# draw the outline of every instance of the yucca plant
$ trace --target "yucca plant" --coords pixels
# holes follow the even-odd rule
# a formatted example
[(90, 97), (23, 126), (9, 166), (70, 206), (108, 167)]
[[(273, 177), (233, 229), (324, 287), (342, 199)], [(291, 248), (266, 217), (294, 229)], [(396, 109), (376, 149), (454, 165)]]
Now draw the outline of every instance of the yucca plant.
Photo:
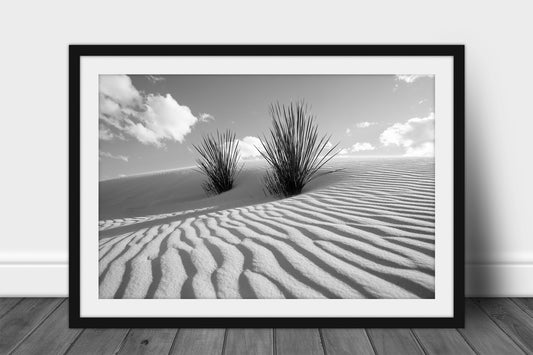
[(209, 194), (218, 194), (230, 190), (233, 186), (234, 181), (240, 170), (239, 166), (239, 154), (238, 141), (234, 132), (228, 131), (221, 133), (217, 130), (216, 135), (209, 135), (202, 137), (202, 143), (199, 145), (192, 145), (199, 154), (201, 158), (197, 159), (198, 170), (208, 178), (202, 185), (203, 189)]
[(268, 192), (274, 195), (288, 197), (300, 194), (305, 185), (315, 178), (329, 172), (318, 173), (320, 169), (338, 153), (332, 153), (337, 145), (327, 148), (330, 137), (326, 135), (319, 137), (318, 128), (314, 116), (310, 114), (308, 106), (303, 102), (291, 103), (287, 106), (277, 103), (270, 106), (270, 113), (273, 125), (268, 136), (261, 140), (264, 150), (260, 152), (267, 161), (271, 168), (265, 176), (265, 186)]

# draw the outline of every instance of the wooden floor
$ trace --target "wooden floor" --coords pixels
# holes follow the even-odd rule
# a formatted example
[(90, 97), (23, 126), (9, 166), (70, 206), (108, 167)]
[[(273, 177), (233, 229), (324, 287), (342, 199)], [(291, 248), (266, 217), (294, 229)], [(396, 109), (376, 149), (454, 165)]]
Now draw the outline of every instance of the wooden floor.
[(466, 328), (460, 329), (234, 329), (68, 329), (68, 300), (53, 298), (2, 298), (0, 302), (0, 354), (193, 354), (197, 355), (220, 354), (323, 354), (327, 355), (346, 354), (533, 354), (533, 299), (471, 299), (466, 301)]

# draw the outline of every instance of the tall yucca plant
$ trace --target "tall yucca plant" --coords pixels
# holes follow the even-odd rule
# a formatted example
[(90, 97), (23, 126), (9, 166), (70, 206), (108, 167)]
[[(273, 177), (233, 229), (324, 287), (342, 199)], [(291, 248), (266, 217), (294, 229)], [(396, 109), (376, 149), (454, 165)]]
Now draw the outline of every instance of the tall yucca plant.
[(228, 131), (221, 133), (217, 130), (216, 135), (208, 135), (203, 137), (201, 145), (192, 145), (199, 154), (201, 158), (197, 159), (198, 170), (208, 178), (202, 185), (203, 189), (209, 194), (218, 194), (230, 190), (233, 186), (234, 181), (240, 170), (238, 166), (239, 156), (238, 141), (234, 132)]
[(287, 106), (278, 103), (271, 105), (270, 110), (273, 126), (270, 130), (269, 136), (262, 139), (263, 151), (259, 151), (267, 161), (271, 168), (266, 174), (265, 183), (267, 191), (274, 195), (287, 197), (299, 194), (307, 183), (317, 177), (326, 173), (319, 173), (319, 169), (337, 154), (332, 152), (338, 145), (326, 149), (330, 136), (319, 136), (318, 129), (314, 116), (310, 114), (308, 107), (304, 102), (292, 103)]

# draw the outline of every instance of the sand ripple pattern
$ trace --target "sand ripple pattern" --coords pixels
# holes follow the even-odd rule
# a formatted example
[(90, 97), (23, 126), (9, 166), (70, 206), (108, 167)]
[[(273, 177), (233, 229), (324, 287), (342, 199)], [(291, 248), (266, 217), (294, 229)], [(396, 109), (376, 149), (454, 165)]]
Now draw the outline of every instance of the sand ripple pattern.
[[(99, 244), (99, 293), (101, 298), (434, 298), (434, 241), (434, 159), (419, 158), (403, 159), (362, 160), (351, 163), (342, 171), (335, 173), (338, 178), (334, 183), (316, 188), (296, 197), (265, 203), (211, 212), (188, 217), (188, 211), (152, 216), (100, 221), (101, 238)], [(339, 159), (333, 164), (343, 168), (348, 164)]]

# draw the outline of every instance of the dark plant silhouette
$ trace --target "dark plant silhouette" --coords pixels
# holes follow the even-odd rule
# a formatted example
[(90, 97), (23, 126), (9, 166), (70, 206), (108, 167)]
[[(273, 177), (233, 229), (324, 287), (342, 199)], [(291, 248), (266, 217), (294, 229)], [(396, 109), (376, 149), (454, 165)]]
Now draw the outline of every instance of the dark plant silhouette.
[(233, 186), (234, 181), (240, 170), (238, 166), (239, 156), (238, 141), (234, 132), (228, 130), (221, 134), (218, 130), (215, 135), (210, 135), (204, 136), (201, 145), (193, 145), (196, 151), (201, 155), (197, 160), (198, 170), (208, 178), (202, 185), (203, 189), (209, 194), (218, 194), (230, 190)]
[(262, 139), (263, 151), (259, 151), (267, 161), (271, 168), (267, 173), (265, 179), (265, 185), (268, 192), (274, 195), (288, 197), (300, 194), (305, 185), (315, 178), (329, 172), (318, 173), (320, 169), (338, 153), (332, 153), (338, 144), (330, 148), (326, 148), (330, 137), (325, 135), (319, 138), (318, 128), (314, 116), (310, 114), (308, 106), (303, 102), (298, 102), (287, 105), (273, 104), (270, 108), (273, 126), (270, 130), (269, 136)]

